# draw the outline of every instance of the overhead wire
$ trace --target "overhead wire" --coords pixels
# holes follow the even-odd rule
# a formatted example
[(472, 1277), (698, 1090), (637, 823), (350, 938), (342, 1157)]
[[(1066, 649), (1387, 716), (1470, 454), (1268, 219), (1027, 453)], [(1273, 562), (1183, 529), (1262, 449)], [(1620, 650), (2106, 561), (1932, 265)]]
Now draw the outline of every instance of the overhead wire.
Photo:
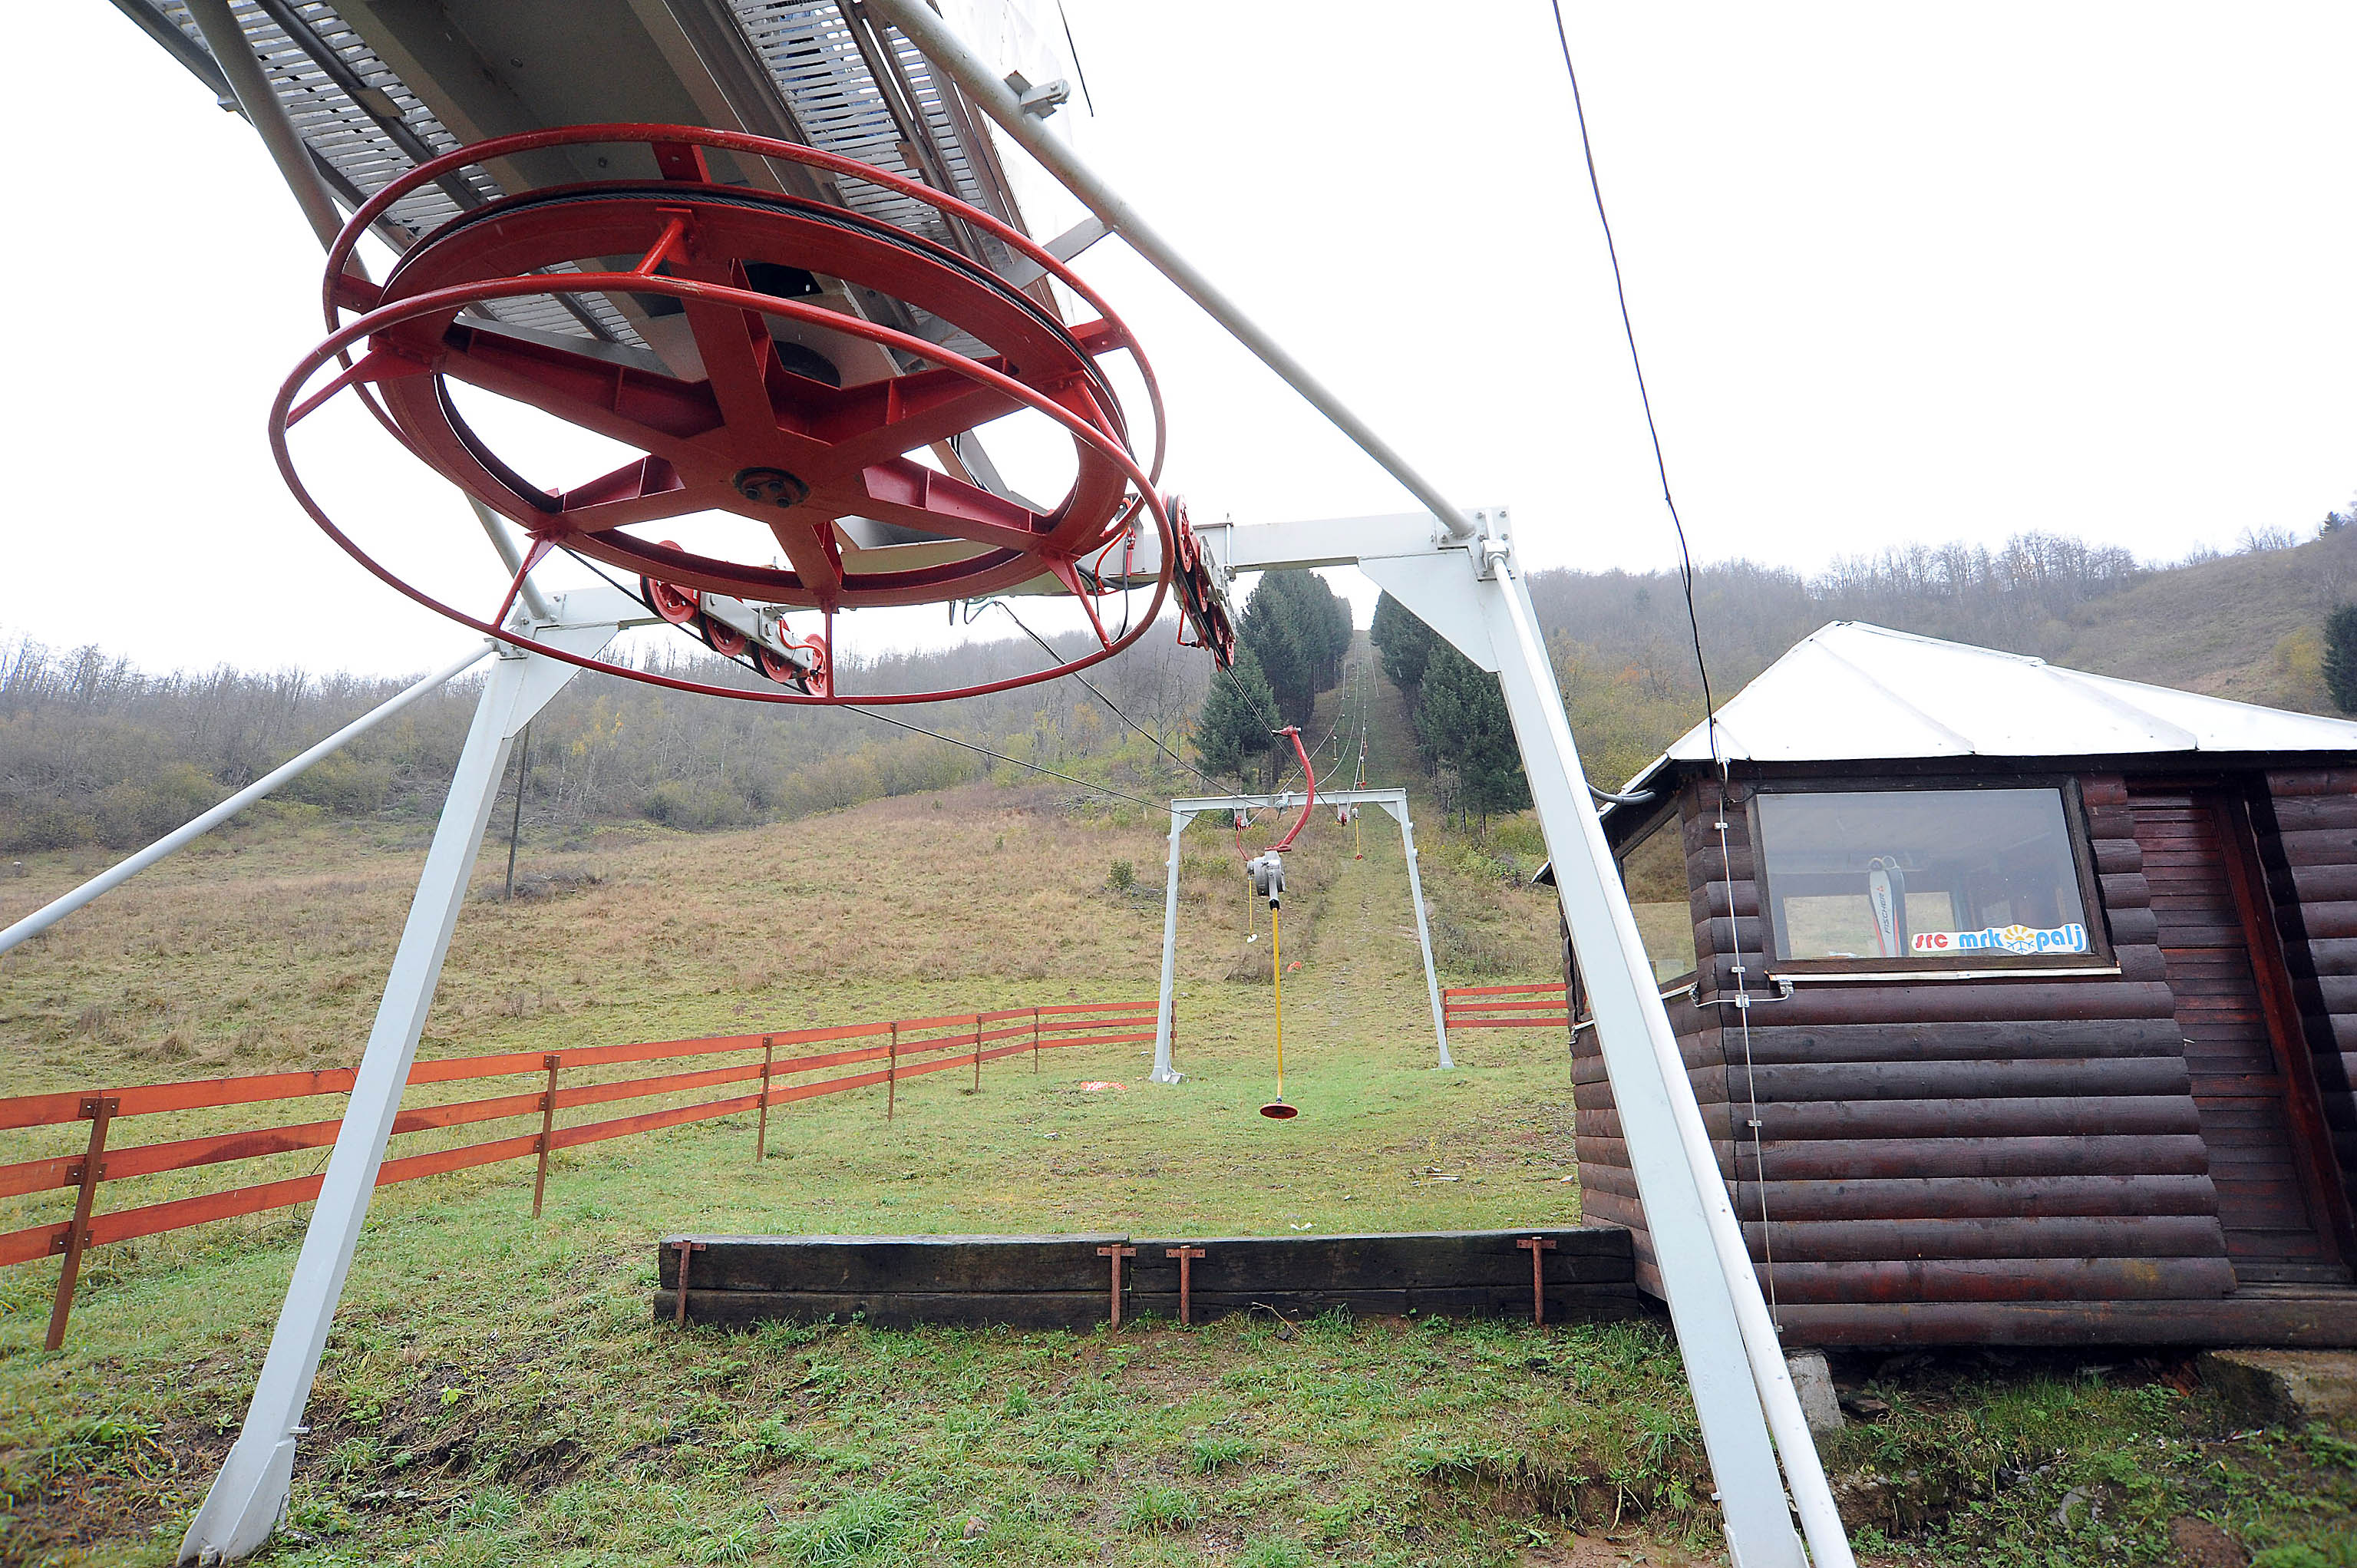
[[(1070, 782), (1090, 790), (1157, 810), (1156, 803), (1110, 787), (1065, 774), (872, 709), (847, 703), (833, 704), (862, 716), (1006, 762), (1037, 774)], [(567, 548), (564, 553), (619, 591), (635, 599), (640, 597), (590, 560)], [(760, 672), (757, 665), (719, 653), (707, 643), (703, 646), (717, 659)], [(831, 661), (834, 652), (831, 647), (827, 652)]]
[[(1074, 671), (1070, 676), (1094, 695), (1127, 726), (1146, 740), (1164, 755), (1215, 789), (1225, 790), (1222, 784), (1171, 750), (1164, 743), (1128, 716), (1117, 703), (1085, 676)], [(1003, 598), (995, 598), (989, 602), (996, 605), (1018, 628), (1053, 660), (1060, 661), (1063, 657), (1039, 634), (1027, 624)]]
[(1682, 590), (1703, 693), (1706, 744), (1720, 786), (1714, 826), (1720, 852), (1723, 886), (1727, 887), (1734, 995), (1749, 1102), (1747, 1128), (1752, 1137), (1767, 1299), (1771, 1320), (1781, 1329), (1764, 1154), (1764, 1123), (1760, 1110), (1749, 1015), (1750, 1004), (1738, 921), (1734, 920), (1732, 862), (1727, 817), (1733, 797), (1730, 766), (1719, 744), (1716, 708), (1695, 598), (1695, 570), (1688, 537), (1675, 503), (1628, 302), (1622, 271), (1602, 192), (1560, 0), (1549, 0), (1572, 98), (1587, 176), (1609, 260), (1616, 297), (1664, 501), (1678, 542)]

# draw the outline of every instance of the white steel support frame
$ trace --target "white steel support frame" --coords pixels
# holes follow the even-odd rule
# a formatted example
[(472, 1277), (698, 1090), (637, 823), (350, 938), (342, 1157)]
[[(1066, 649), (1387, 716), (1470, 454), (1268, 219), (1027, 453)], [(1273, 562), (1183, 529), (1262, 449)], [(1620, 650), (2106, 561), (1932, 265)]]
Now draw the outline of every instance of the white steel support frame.
[[(1501, 512), (1464, 513), (1247, 317), (1082, 162), (923, 0), (866, 0), (1085, 206), (1391, 473), (1430, 515), (1205, 532), (1228, 571), (1355, 564), (1474, 662), (1500, 674), (1577, 952), (1717, 1486), (1733, 1568), (1854, 1568), (1848, 1546), (1623, 890), (1615, 873)], [(226, 1561), (259, 1549), (284, 1509), (302, 1413), (509, 746), (521, 725), (571, 677), (573, 665), (524, 654), (504, 659), (488, 684), (448, 798), (246, 1425), (181, 1547), (181, 1561)], [(254, 69), (223, 68), (317, 231), (333, 229), (334, 210)], [(556, 622), (538, 634), (568, 651), (590, 653), (640, 615), (568, 616), (560, 599)], [(220, 58), (243, 52), (223, 0), (191, 0), (191, 12)]]
[[(1181, 838), (1188, 825), (1199, 814), (1220, 811), (1265, 809), (1280, 812), (1299, 809), (1303, 798), (1290, 793), (1177, 799), (1172, 801), (1167, 878), (1158, 1015), (1152, 1081), (1174, 1085), (1183, 1079), (1172, 1065), (1175, 1011), (1175, 966)], [(1318, 805), (1379, 805), (1398, 822), (1402, 833), (1410, 890), (1436, 1036), (1438, 1069), (1453, 1069), (1446, 1030), (1444, 1008), (1434, 963), (1406, 792), (1401, 789), (1321, 790), (1317, 797)]]
[(1467, 515), (1229, 299), (1032, 113), (924, 0), (867, 0), (868, 8), (888, 21), (1107, 227), (1329, 419), (1429, 510), (1429, 516), (1206, 531), (1206, 541), (1226, 535), (1219, 558), (1228, 571), (1354, 564), (1479, 666), (1499, 673), (1593, 1009), (1597, 1031), (1716, 1478), (1733, 1568), (1854, 1568), (1853, 1554), (1807, 1426), (1719, 1166), (1604, 836), (1501, 512)]
[[(242, 1428), (183, 1540), (178, 1561), (202, 1564), (233, 1561), (261, 1549), (281, 1519), (288, 1499), (297, 1438), (306, 1434), (305, 1411), (419, 1042), (514, 738), (577, 671), (576, 665), (507, 647), (489, 678), (461, 752), (273, 1337)], [(536, 639), (578, 657), (595, 656), (626, 626), (649, 619), (644, 607), (613, 589), (559, 596), (553, 620), (530, 628)]]
[(442, 670), (425, 677), (203, 813), (0, 932), (0, 955), (40, 934), (63, 918), (268, 796), (302, 773), (477, 664), (493, 650), (488, 642)]

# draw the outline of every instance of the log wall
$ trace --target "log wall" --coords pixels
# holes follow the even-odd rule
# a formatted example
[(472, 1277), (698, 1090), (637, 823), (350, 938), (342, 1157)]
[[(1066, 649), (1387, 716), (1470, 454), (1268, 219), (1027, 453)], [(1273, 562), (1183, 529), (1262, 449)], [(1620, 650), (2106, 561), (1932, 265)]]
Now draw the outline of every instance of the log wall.
[[(720, 1236), (665, 1238), (658, 1246), (658, 1285), (652, 1304), (656, 1319), (736, 1326), (770, 1320), (863, 1322), (883, 1328), (931, 1324), (1086, 1330), (1112, 1317), (1114, 1262), (1104, 1250), (1121, 1248), (1121, 1318), (1181, 1316), (1180, 1270), (1174, 1248), (1191, 1251), (1185, 1312), (1193, 1322), (1263, 1309), (1296, 1319), (1341, 1308), (1370, 1316), (1530, 1317), (1534, 1310), (1533, 1253), (1516, 1243), (1543, 1238), (1537, 1284), (1548, 1323), (1609, 1321), (1644, 1316), (1653, 1309), (1635, 1287), (1629, 1234), (1601, 1226), (1520, 1231), (1165, 1240), (1109, 1234), (1033, 1236)], [(692, 1241), (685, 1312), (681, 1314), (678, 1242)]]
[[(1628, 1227), (1632, 1233), (1638, 1284), (1658, 1296), (1663, 1290), (1595, 1029), (1576, 1032), (1570, 1044), (1575, 1088), (1576, 1147), (1584, 1219)], [(1686, 997), (1673, 999), (1667, 1008), (1690, 1081), (1725, 1160), (1727, 1117), (1726, 1065), (1720, 1044), (1720, 1009)], [(1704, 874), (1717, 876), (1718, 854), (1716, 832), (1698, 822), (1699, 798), (1689, 789), (1676, 806), (1686, 849), (1690, 887), (1699, 886)], [(1574, 997), (1580, 996), (1575, 957), (1566, 934), (1566, 985)], [(1697, 937), (1706, 919), (1696, 894)], [(1707, 841), (1707, 859), (1696, 847), (1698, 832)]]
[(2266, 773), (2265, 793), (2254, 805), (2252, 824), (2309, 1051), (2309, 1060), (2345, 1197), (2357, 1208), (2357, 769), (2289, 769)]
[[(1794, 1343), (2026, 1342), (2072, 1338), (2245, 1341), (2266, 1325), (2217, 1309), (2235, 1287), (2123, 777), (2092, 772), (2080, 777), (2103, 906), (2117, 975), (1801, 983), (1790, 1000), (1767, 1000), (1766, 929), (1739, 779), (1722, 855), (1718, 781), (1689, 781), (1679, 800), (1698, 952), (1697, 993), (1672, 1004), (1669, 1014), (1754, 1259)], [(2310, 1044), (2346, 1172), (2357, 1165), (2357, 776), (2275, 775), (2276, 820), (2261, 826), (2294, 948)], [(1631, 1226), (1643, 1285), (1661, 1288), (1599, 1054), (1590, 1029), (1574, 1040), (1578, 1159), (1588, 1219)], [(1754, 995), (1748, 1033), (1732, 1001), (1738, 962)], [(2303, 1306), (2297, 1334), (2312, 1334), (2319, 1314)]]

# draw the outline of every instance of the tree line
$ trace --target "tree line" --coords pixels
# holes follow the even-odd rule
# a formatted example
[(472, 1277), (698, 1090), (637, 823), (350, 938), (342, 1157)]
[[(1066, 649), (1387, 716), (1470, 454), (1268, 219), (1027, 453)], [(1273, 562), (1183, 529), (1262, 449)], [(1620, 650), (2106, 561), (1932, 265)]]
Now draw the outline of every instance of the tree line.
[(1521, 810), (1532, 803), (1520, 753), (1497, 675), (1481, 670), (1386, 593), (1380, 596), (1370, 630), (1385, 674), (1402, 692), (1413, 716), (1419, 756), (1430, 772), (1444, 811), (1485, 827), (1491, 815)]
[[(145, 671), (95, 646), (59, 651), (23, 638), (0, 639), (0, 854), (146, 843), (390, 698), (409, 680), (277, 671)], [(525, 820), (544, 826), (637, 819), (693, 830), (798, 817), (879, 797), (946, 788), (1004, 768), (975, 753), (845, 709), (792, 708), (691, 696), (611, 676), (580, 675), (533, 721), (526, 744)], [(1200, 655), (1177, 647), (1175, 618), (1089, 679), (1153, 739), (1139, 736), (1071, 678), (951, 703), (891, 708), (892, 716), (1030, 762), (1146, 794), (1180, 776), (1161, 750), (1181, 746), (1208, 676)], [(401, 822), (437, 812), (481, 689), (479, 674), (447, 683), (292, 781), (274, 797), (274, 811)], [(1049, 657), (1029, 639), (1011, 637), (932, 652), (891, 652), (844, 660), (847, 689), (890, 693), (986, 682), (1045, 665)], [(747, 671), (652, 633), (628, 655), (641, 668), (717, 683), (758, 684)], [(1066, 656), (1082, 647), (1078, 634), (1049, 639)]]
[(1353, 633), (1349, 606), (1316, 571), (1303, 569), (1264, 573), (1237, 619), (1237, 656), (1232, 670), (1211, 679), (1195, 725), (1194, 746), (1206, 771), (1257, 789), (1270, 789), (1291, 756), (1290, 745), (1281, 746), (1275, 732), (1286, 725), (1308, 727), (1318, 695), (1338, 684)]

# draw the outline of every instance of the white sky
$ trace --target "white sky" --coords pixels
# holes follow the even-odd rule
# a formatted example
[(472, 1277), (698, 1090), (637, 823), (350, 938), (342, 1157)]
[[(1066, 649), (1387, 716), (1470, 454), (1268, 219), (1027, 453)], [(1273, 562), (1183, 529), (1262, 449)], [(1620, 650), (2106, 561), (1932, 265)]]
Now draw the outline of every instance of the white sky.
[[(1744, 554), (1803, 569), (1892, 542), (2065, 530), (2165, 559), (2256, 527), (2303, 528), (2357, 492), (2357, 146), (2347, 107), (2357, 7), (2339, 5), (1576, 5), (1566, 14), (1671, 470), (1699, 558)], [(1648, 569), (1674, 561), (1544, 0), (1469, 6), (1066, 0), (1099, 115), (1066, 110), (1082, 152), (1157, 225), (1462, 504), (1509, 503), (1530, 564)], [(470, 639), (364, 577), (294, 507), (271, 464), (262, 421), (275, 383), (320, 335), (317, 250), (252, 133), (101, 0), (12, 16), (16, 72), (0, 123), (20, 168), (0, 279), (16, 311), (2, 409), (11, 488), (0, 576), (0, 634), (106, 645), (155, 668), (234, 661), (397, 672), (444, 660)], [(1107, 241), (1080, 263), (1140, 332), (1163, 377), (1174, 421), (1168, 483), (1201, 515), (1249, 521), (1410, 510), (1405, 495), (1125, 250)], [(493, 601), (497, 572), (456, 494), (355, 424), (317, 433), (322, 489), (407, 535), (406, 551)], [(942, 635), (938, 609), (845, 629), (853, 647)]]

